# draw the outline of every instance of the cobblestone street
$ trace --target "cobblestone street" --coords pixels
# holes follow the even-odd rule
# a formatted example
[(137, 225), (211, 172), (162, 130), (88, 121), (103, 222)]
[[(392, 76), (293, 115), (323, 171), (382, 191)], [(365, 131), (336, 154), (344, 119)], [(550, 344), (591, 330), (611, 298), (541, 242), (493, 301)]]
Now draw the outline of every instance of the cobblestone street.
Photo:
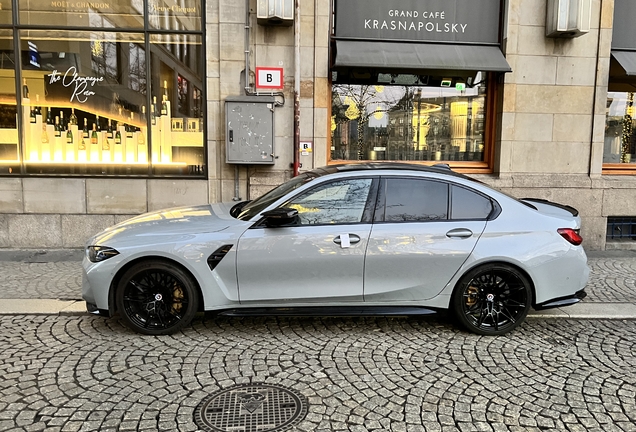
[[(194, 409), (213, 392), (243, 383), (279, 385), (295, 390), (308, 398), (308, 415), (295, 430), (390, 431), (540, 431), (636, 431), (636, 320), (577, 320), (531, 317), (517, 330), (503, 337), (480, 337), (461, 331), (445, 318), (227, 318), (201, 315), (180, 334), (152, 338), (131, 333), (117, 318), (106, 319), (89, 315), (0, 315), (0, 431), (155, 431), (195, 431)], [(80, 299), (81, 269), (77, 259), (53, 260), (0, 260), (0, 297), (7, 299)], [(610, 255), (590, 257), (591, 276), (584, 303), (633, 302), (636, 285), (636, 257)]]
[[(3, 276), (0, 282), (0, 298), (10, 298), (39, 299), (44, 298), (81, 300), (81, 263), (75, 259), (68, 261), (38, 262), (0, 261), (0, 272)], [(595, 257), (589, 258), (588, 263), (591, 269), (590, 279), (586, 288), (588, 296), (586, 301), (597, 302), (612, 302), (633, 301), (636, 293), (636, 255), (632, 257)]]
[(97, 317), (9, 316), (1, 317), (0, 358), (0, 430), (34, 431), (38, 430), (85, 431), (104, 430), (196, 430), (192, 411), (210, 392), (244, 382), (279, 384), (295, 389), (309, 399), (309, 413), (298, 430), (402, 431), (443, 430), (572, 430), (636, 430), (636, 323), (632, 321), (591, 321), (531, 320), (507, 337), (481, 337), (457, 331), (451, 324), (439, 319), (376, 318), (350, 319), (201, 318), (183, 332), (172, 337), (142, 337), (127, 330), (116, 320)]

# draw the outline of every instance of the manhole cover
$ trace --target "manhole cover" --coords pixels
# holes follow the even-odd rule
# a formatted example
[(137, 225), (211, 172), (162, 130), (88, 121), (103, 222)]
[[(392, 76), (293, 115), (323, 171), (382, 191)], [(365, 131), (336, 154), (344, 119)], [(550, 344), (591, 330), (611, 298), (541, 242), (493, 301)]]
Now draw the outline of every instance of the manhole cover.
[(283, 431), (303, 420), (307, 414), (308, 408), (306, 399), (294, 390), (279, 386), (264, 384), (246, 384), (231, 387), (217, 392), (202, 401), (195, 411), (195, 421), (199, 427), (207, 431), (236, 432), (252, 432)]

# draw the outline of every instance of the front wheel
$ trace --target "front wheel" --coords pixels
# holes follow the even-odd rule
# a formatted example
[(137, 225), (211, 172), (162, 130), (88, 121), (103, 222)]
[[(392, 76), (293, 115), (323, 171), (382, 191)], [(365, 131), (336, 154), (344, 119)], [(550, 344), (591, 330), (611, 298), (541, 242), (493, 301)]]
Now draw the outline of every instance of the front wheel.
[(198, 289), (191, 276), (179, 267), (164, 261), (150, 260), (136, 264), (126, 271), (120, 280), (117, 287), (116, 298), (117, 308), (127, 325), (133, 330), (143, 334), (154, 335), (172, 334), (191, 322), (198, 309)]
[(513, 267), (505, 264), (491, 264), (475, 268), (462, 277), (454, 290), (451, 306), (456, 317), (465, 328), (474, 333), (484, 335), (499, 335), (507, 333), (522, 323), (530, 310), (532, 298), (531, 283), (523, 274)]

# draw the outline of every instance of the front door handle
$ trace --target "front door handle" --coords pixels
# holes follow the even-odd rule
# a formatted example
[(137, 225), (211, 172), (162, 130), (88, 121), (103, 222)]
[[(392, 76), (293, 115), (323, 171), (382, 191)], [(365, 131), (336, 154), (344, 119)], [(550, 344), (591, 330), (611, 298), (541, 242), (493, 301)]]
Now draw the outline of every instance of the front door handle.
[(360, 237), (358, 235), (354, 234), (341, 234), (333, 239), (333, 242), (339, 245), (343, 248), (348, 248), (351, 244), (355, 244), (359, 242), (360, 242)]
[(452, 238), (470, 238), (473, 234), (474, 233), (470, 230), (465, 228), (459, 228), (448, 231), (446, 234), (447, 237)]

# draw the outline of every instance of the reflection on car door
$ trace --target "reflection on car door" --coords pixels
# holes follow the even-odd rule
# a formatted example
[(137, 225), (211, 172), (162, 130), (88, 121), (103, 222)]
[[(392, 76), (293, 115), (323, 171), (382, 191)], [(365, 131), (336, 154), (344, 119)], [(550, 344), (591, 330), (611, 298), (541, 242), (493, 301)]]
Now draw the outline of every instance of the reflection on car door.
[(298, 209), (299, 222), (293, 226), (271, 228), (259, 225), (247, 230), (238, 242), (237, 263), (240, 302), (279, 300), (290, 300), (295, 303), (319, 301), (328, 298), (343, 301), (362, 301), (363, 287), (364, 257), (371, 228), (371, 217), (378, 181), (371, 178), (354, 178), (323, 183), (291, 199), (283, 206)]
[[(423, 179), (387, 178), (381, 182), (374, 224), (370, 237), (366, 258), (364, 296), (366, 302), (383, 301), (403, 302), (430, 299), (440, 292), (470, 255), (485, 227), (488, 215), (492, 209), (492, 204), (487, 198), (468, 190), (442, 182)], [(457, 216), (458, 220), (453, 220), (453, 211)], [(465, 210), (467, 204), (474, 207)]]

